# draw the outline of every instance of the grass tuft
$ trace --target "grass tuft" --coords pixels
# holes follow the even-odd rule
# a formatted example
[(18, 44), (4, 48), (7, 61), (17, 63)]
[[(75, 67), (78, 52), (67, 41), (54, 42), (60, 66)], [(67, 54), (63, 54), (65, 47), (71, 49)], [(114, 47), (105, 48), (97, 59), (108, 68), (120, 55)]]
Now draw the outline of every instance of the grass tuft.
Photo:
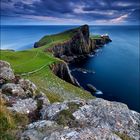
[(28, 116), (23, 114), (15, 113), (10, 112), (6, 107), (4, 104), (4, 102), (1, 98), (0, 103), (0, 140), (13, 140), (17, 139), (16, 136), (17, 131), (20, 131), (20, 129), (24, 128), (29, 122)]
[(118, 132), (115, 132), (115, 134), (121, 138), (123, 140), (134, 140), (127, 135), (128, 134)]
[(58, 115), (57, 115), (55, 119), (58, 124), (60, 125), (72, 127), (78, 127), (79, 126), (79, 122), (77, 121), (76, 120), (74, 116), (71, 114), (74, 112), (80, 107), (80, 105), (73, 102), (72, 102), (68, 103), (68, 105), (69, 109), (60, 111)]

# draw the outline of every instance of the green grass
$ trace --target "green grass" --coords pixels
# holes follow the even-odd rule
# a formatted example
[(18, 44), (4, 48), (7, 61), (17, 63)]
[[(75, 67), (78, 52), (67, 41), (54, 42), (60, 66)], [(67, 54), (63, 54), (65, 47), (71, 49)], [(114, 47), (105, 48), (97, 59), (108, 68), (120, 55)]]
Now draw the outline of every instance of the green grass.
[[(7, 109), (3, 100), (2, 99), (1, 97), (0, 100), (0, 140), (14, 140), (16, 139), (16, 135), (17, 131), (20, 131), (18, 130), (23, 128), (28, 124), (29, 120), (27, 116), (27, 115), (16, 113), (12, 113)], [(19, 125), (20, 127), (20, 128), (18, 127)]]
[(101, 35), (91, 35), (90, 38), (93, 39), (101, 39)]
[[(35, 49), (35, 48), (23, 51), (12, 51), (0, 50), (0, 59), (6, 61), (10, 63), (15, 74), (19, 75), (24, 78), (26, 78), (30, 80), (37, 85), (38, 89), (38, 94), (40, 91), (44, 92), (49, 99), (51, 103), (56, 102), (60, 102), (69, 99), (73, 99), (77, 97), (84, 99), (90, 99), (94, 98), (90, 93), (69, 83), (68, 83), (63, 80), (59, 78), (51, 71), (50, 66), (52, 64), (61, 62), (62, 60), (59, 59), (54, 57), (51, 53), (43, 51), (47, 48), (51, 47), (55, 44), (63, 42), (70, 39), (76, 31), (76, 29), (72, 29), (74, 30), (67, 31), (56, 35), (46, 36), (42, 38), (39, 42), (39, 45), (43, 46), (42, 47), (38, 48)], [(0, 111), (0, 126), (2, 126), (0, 129), (1, 133), (0, 134), (0, 138), (4, 140), (14, 140), (18, 126), (25, 126), (28, 122), (29, 121), (27, 117), (19, 114), (14, 114), (14, 115), (9, 112), (8, 111), (5, 106), (0, 104), (2, 109)], [(58, 120), (61, 124), (63, 120), (67, 115), (68, 120), (64, 125), (71, 122), (72, 121), (73, 123), (68, 125), (77, 125), (77, 123), (73, 119), (72, 112), (64, 111), (62, 111), (58, 119)], [(71, 111), (72, 111), (76, 110), (79, 106), (75, 104), (69, 104), (69, 107)]]
[(48, 36), (43, 37), (39, 42), (40, 45), (45, 44), (44, 46), (23, 51), (0, 51), (1, 57), (0, 59), (3, 60), (8, 61), (11, 65), (15, 73), (20, 75), (25, 78), (29, 79), (35, 83), (38, 86), (39, 90), (44, 92), (48, 97), (51, 102), (64, 101), (62, 100), (71, 99), (78, 97), (85, 99), (89, 99), (94, 98), (90, 93), (84, 90), (74, 86), (70, 84), (59, 78), (55, 75), (53, 73), (50, 69), (50, 65), (54, 63), (58, 63), (63, 60), (53, 57), (53, 56), (50, 52), (45, 52), (44, 49), (45, 49), (52, 46), (56, 43), (65, 41), (71, 38), (76, 31), (78, 29), (73, 29), (59, 34)]
[(1, 51), (1, 60), (5, 60), (9, 62), (10, 62), (10, 63), (15, 71), (15, 72), (19, 74), (28, 72), (33, 71), (37, 69), (46, 64), (49, 64), (55, 61), (56, 59), (50, 56), (49, 54), (45, 53), (44, 52), (37, 49), (31, 49), (33, 50), (23, 51), (14, 52), (8, 51)]
[(72, 29), (58, 34), (50, 35), (45, 36), (38, 41), (37, 44), (39, 46), (44, 46), (46, 48), (50, 47), (55, 44), (64, 42), (71, 39), (72, 36), (74, 35), (78, 28), (74, 29)]
[(122, 140), (134, 140), (127, 135), (128, 134), (123, 133), (115, 132), (115, 134), (119, 136)]
[(76, 120), (72, 114), (73, 113), (81, 106), (73, 102), (71, 102), (69, 103), (68, 104), (69, 109), (60, 111), (58, 115), (56, 116), (55, 121), (60, 125), (72, 127), (78, 127), (80, 125)]
[(69, 103), (68, 104), (69, 109), (72, 113), (75, 112), (80, 106), (81, 105), (74, 103), (76, 102), (71, 102)]

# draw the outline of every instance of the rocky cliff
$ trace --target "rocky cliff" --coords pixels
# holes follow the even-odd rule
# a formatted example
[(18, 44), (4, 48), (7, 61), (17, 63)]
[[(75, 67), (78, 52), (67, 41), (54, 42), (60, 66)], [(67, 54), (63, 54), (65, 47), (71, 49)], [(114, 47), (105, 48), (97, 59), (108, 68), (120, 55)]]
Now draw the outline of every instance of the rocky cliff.
[(90, 43), (89, 34), (89, 27), (87, 25), (83, 25), (85, 26), (82, 26), (76, 30), (74, 35), (73, 36), (70, 40), (70, 41), (64, 43), (56, 44), (52, 49), (52, 53), (53, 51), (54, 56), (58, 57), (62, 57), (63, 55), (70, 56), (75, 56), (87, 54), (91, 51), (92, 47), (93, 47), (95, 46), (90, 46), (89, 43)]
[[(59, 58), (65, 61), (65, 62), (69, 62), (78, 61), (84, 58), (89, 54), (99, 47), (101, 47), (105, 44), (111, 42), (111, 38), (110, 40), (109, 36), (101, 36), (94, 38), (90, 37), (89, 28), (89, 26), (87, 25), (83, 25), (78, 28), (69, 30), (60, 34), (63, 35), (64, 33), (64, 36), (68, 34), (72, 34), (70, 38), (68, 40), (62, 41), (60, 42), (62, 43), (56, 43), (54, 44), (50, 47), (45, 49), (45, 51), (49, 51), (49, 52), (53, 53), (54, 56)], [(55, 75), (56, 75), (60, 78), (74, 85), (79, 86), (79, 85), (76, 79), (71, 75), (68, 65), (62, 61), (61, 63), (55, 64), (52, 66), (51, 67), (51, 68)], [(46, 36), (48, 37), (43, 37), (40, 41), (35, 43), (34, 47), (37, 48), (45, 45), (50, 43), (48, 39), (51, 36)], [(56, 38), (56, 35), (52, 35), (51, 41), (54, 38)]]
[(4, 61), (0, 61), (0, 67), (1, 65), (0, 74), (1, 83), (0, 96), (0, 103), (1, 107), (0, 114), (0, 135), (1, 139), (11, 140), (75, 140), (102, 140), (100, 139), (108, 140), (133, 140), (131, 139), (140, 140), (139, 132), (140, 134), (140, 114), (136, 112), (131, 110), (124, 104), (117, 102), (112, 102), (98, 98), (90, 100), (84, 100), (79, 98), (74, 100), (66, 100), (63, 102), (56, 102), (51, 104), (45, 94), (38, 90), (38, 87), (33, 83), (27, 79), (24, 79), (14, 74), (12, 68), (11, 70), (10, 64)]
[(108, 36), (104, 36), (98, 39), (91, 39), (89, 35), (89, 27), (88, 25), (84, 25), (84, 26), (79, 27), (75, 32), (73, 36), (70, 40), (63, 43), (56, 44), (54, 47), (47, 49), (50, 51), (54, 54), (55, 57), (58, 57), (68, 62), (73, 61), (73, 60), (78, 58), (79, 59), (84, 56), (91, 53), (92, 52), (97, 48), (102, 46), (107, 43), (111, 42), (111, 40)]
[(66, 63), (62, 61), (63, 62), (56, 63), (50, 66), (50, 67), (54, 74), (58, 76), (60, 78), (66, 81), (67, 82), (68, 82), (76, 86), (80, 86), (78, 82), (71, 74), (68, 66), (67, 63)]
[[(73, 34), (71, 38), (70, 39), (60, 43), (56, 43), (51, 47), (47, 48), (46, 50), (53, 53), (55, 57), (58, 57), (68, 62), (72, 61), (78, 58), (78, 59), (92, 52), (97, 48), (102, 46), (107, 43), (111, 42), (111, 38), (110, 40), (109, 36), (99, 36), (101, 37), (94, 39), (96, 38), (91, 38), (90, 35), (89, 30), (89, 26), (87, 25), (83, 25), (78, 28), (67, 31), (69, 35), (70, 34)], [(34, 46), (35, 48), (40, 47), (44, 45), (45, 45), (43, 41), (43, 44), (39, 42), (36, 42)], [(46, 43), (47, 45), (47, 42)]]

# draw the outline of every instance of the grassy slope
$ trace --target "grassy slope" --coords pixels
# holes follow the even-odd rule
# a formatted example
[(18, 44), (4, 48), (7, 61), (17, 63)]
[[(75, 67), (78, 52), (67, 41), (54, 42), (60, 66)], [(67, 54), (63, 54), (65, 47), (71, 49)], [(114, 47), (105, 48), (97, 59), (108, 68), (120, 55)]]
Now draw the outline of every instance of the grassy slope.
[[(39, 42), (45, 45), (39, 48), (22, 51), (12, 52), (14, 51), (1, 51), (1, 57), (0, 59), (3, 60), (10, 62), (10, 63), (16, 74), (20, 74), (21, 76), (24, 72), (25, 73), (27, 74), (21, 77), (27, 78), (34, 82), (39, 88), (39, 90), (43, 91), (47, 95), (51, 102), (62, 101), (66, 99), (72, 99), (76, 97), (84, 98), (85, 99), (90, 99), (94, 97), (89, 93), (62, 80), (52, 73), (52, 72), (49, 67), (50, 63), (51, 65), (52, 63), (62, 61), (57, 58), (54, 58), (51, 53), (45, 52), (44, 51), (45, 47), (50, 47), (56, 43), (57, 43), (68, 40), (73, 34), (75, 30), (72, 30), (72, 32), (70, 31), (64, 32), (60, 34), (48, 36), (43, 37)], [(38, 69), (38, 71), (34, 73), (30, 74), (28, 73)]]
[(101, 39), (101, 35), (91, 35), (90, 38), (93, 39)]
[(39, 40), (37, 44), (39, 45), (37, 46), (44, 46), (46, 48), (53, 46), (54, 44), (63, 42), (68, 40), (71, 39), (71, 38), (77, 30), (79, 28), (74, 28), (76, 29), (73, 29), (66, 31), (63, 32), (58, 34), (50, 35), (45, 36)]

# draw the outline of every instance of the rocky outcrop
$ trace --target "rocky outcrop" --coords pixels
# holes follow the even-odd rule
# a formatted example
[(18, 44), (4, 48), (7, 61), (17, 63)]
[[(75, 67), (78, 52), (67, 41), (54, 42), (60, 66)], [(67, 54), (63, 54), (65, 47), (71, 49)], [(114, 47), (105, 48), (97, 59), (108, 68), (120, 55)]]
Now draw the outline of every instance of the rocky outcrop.
[(97, 98), (94, 100), (92, 100), (88, 101), (87, 105), (82, 106), (80, 109), (73, 113), (73, 115), (76, 119), (77, 120), (81, 122), (85, 125), (90, 125), (96, 127), (102, 128), (106, 128), (112, 131), (113, 132), (125, 133), (126, 134), (132, 138), (137, 139), (139, 139), (139, 131), (140, 133), (139, 126), (140, 122), (139, 117), (140, 119), (140, 114), (134, 111), (129, 110), (126, 104), (115, 102), (111, 102), (103, 99)]
[[(100, 38), (94, 39), (90, 38), (89, 31), (89, 26), (87, 25), (83, 25), (78, 28), (67, 31), (70, 35), (72, 33), (73, 35), (70, 39), (61, 43), (58, 43), (54, 45), (54, 46), (47, 49), (46, 50), (50, 52), (52, 52), (55, 57), (58, 57), (62, 59), (67, 62), (70, 62), (75, 60), (80, 59), (84, 57), (92, 52), (97, 48), (102, 46), (107, 43), (111, 42), (111, 39), (106, 35), (98, 37)], [(46, 44), (41, 44), (37, 42), (36, 42), (34, 46), (36, 48), (40, 47)], [(47, 42), (46, 43), (47, 45)]]
[(111, 42), (111, 38), (110, 40), (109, 36), (102, 36), (98, 39), (91, 39), (89, 36), (89, 27), (88, 25), (84, 25), (75, 30), (75, 32), (72, 38), (68, 41), (61, 43), (56, 44), (54, 47), (47, 49), (50, 51), (54, 54), (55, 57), (58, 57), (68, 62), (74, 61), (74, 60), (83, 58), (83, 57), (92, 52), (97, 48), (102, 46), (107, 43)]
[[(107, 140), (122, 140), (121, 138), (114, 133), (105, 128), (96, 128), (92, 127), (80, 128), (62, 128), (56, 124), (55, 124), (53, 128), (49, 126), (49, 127), (47, 126), (40, 129), (41, 130), (39, 132), (38, 129), (39, 127), (35, 129), (29, 129), (22, 134), (21, 140), (28, 140), (26, 139), (33, 140), (102, 140), (100, 139)], [(44, 134), (41, 131), (42, 130), (43, 130)], [(46, 123), (48, 123), (47, 121)], [(33, 123), (32, 125), (34, 125)]]
[[(17, 129), (17, 139), (25, 140), (29, 139), (30, 140), (97, 140), (104, 139), (119, 140), (123, 140), (123, 136), (124, 137), (130, 140), (132, 139), (139, 140), (140, 138), (139, 134), (140, 132), (140, 114), (136, 112), (131, 110), (124, 104), (116, 102), (113, 102), (102, 99), (97, 98), (92, 100), (84, 100), (78, 98), (74, 100), (69, 100), (62, 102), (53, 103), (51, 104), (43, 92), (38, 92), (37, 88), (31, 81), (24, 79), (20, 78), (17, 80), (13, 80), (8, 83), (3, 83), (2, 86), (3, 87), (0, 91), (0, 97), (4, 103), (5, 107), (12, 113), (18, 113), (21, 115), (26, 115), (30, 120), (26, 128), (24, 127), (22, 132)], [(30, 96), (25, 92), (30, 90)], [(23, 126), (19, 126), (19, 128)]]
[[(76, 100), (66, 101), (61, 103), (57, 103), (51, 104), (47, 107), (41, 110), (41, 112), (44, 112), (42, 119), (44, 120), (40, 121), (30, 124), (27, 128), (27, 129), (22, 135), (21, 140), (25, 140), (25, 138), (30, 138), (30, 140), (35, 140), (32, 138), (36, 137), (36, 140), (63, 140), (61, 139), (68, 140), (91, 140), (95, 139), (96, 140), (102, 139), (121, 140), (122, 136), (128, 139), (132, 139), (139, 140), (139, 134), (140, 130), (139, 128), (140, 122), (139, 117), (140, 119), (140, 114), (134, 111), (128, 109), (128, 107), (124, 104), (116, 102), (112, 102), (97, 98), (96, 99), (87, 101), (78, 99)], [(71, 123), (75, 124), (72, 125), (68, 120), (72, 117)], [(73, 121), (77, 122), (78, 125)], [(58, 118), (60, 119), (55, 119)]]
[[(49, 48), (46, 49), (46, 51), (52, 52), (54, 56), (59, 58), (65, 61), (57, 64), (52, 65), (51, 68), (55, 75), (56, 75), (60, 78), (76, 86), (80, 86), (76, 79), (71, 75), (68, 65), (65, 62), (74, 62), (74, 61), (78, 61), (86, 57), (97, 48), (102, 46), (107, 43), (111, 42), (111, 38), (110, 40), (109, 36), (101, 36), (95, 39), (90, 38), (89, 31), (89, 27), (88, 25), (84, 25), (80, 27), (75, 29), (69, 30), (63, 33), (72, 34), (73, 34), (71, 38), (68, 40), (61, 43), (58, 43)], [(34, 47), (37, 48), (42, 46), (48, 43), (47, 41), (45, 42), (43, 37), (42, 41), (43, 39), (42, 43), (41, 41), (35, 43)]]
[(0, 91), (0, 98), (2, 98), (5, 104), (10, 111), (19, 113), (23, 114), (27, 114), (32, 113), (37, 109), (38, 109), (38, 102), (40, 107), (41, 107), (45, 106), (49, 104), (49, 101), (45, 94), (41, 92), (39, 92), (35, 84), (29, 80), (28, 79), (24, 79), (18, 76), (15, 76), (12, 69), (11, 68), (10, 64), (8, 62), (2, 61), (0, 59), (0, 70), (1, 68), (0, 75), (0, 79), (2, 79)]
[(52, 48), (52, 53), (53, 51), (54, 56), (59, 57), (61, 58), (63, 55), (68, 56), (76, 56), (80, 55), (87, 54), (91, 51), (91, 47), (94, 47), (89, 45), (90, 44), (89, 33), (89, 27), (87, 25), (83, 25), (85, 26), (82, 26), (76, 30), (73, 36), (70, 40), (70, 41), (67, 42), (67, 41), (63, 43), (57, 44)]
[(26, 95), (23, 89), (23, 88), (16, 84), (12, 83), (6, 83), (8, 84), (4, 84), (2, 87), (2, 92), (7, 95), (16, 96), (22, 98), (26, 97)]
[(50, 104), (50, 102), (48, 98), (46, 97), (45, 93), (41, 92), (35, 96), (35, 100), (37, 100), (40, 104), (41, 102), (42, 109), (44, 105), (45, 106), (46, 106)]
[(91, 46), (95, 46), (96, 47), (92, 49), (95, 49), (99, 47), (101, 47), (106, 44), (112, 41), (109, 37), (108, 35), (102, 35), (98, 38), (95, 38), (94, 40), (94, 38), (90, 40), (91, 42)]
[(7, 81), (12, 81), (15, 77), (12, 69), (11, 68), (9, 63), (4, 61), (0, 60), (0, 84), (2, 84), (6, 82)]
[[(97, 48), (102, 46), (107, 43), (111, 42), (111, 38), (110, 40), (109, 36), (101, 36), (95, 39), (90, 38), (89, 31), (89, 26), (87, 25), (83, 25), (78, 28), (69, 30), (61, 34), (72, 34), (72, 37), (68, 40), (61, 43), (58, 43), (46, 49), (46, 51), (52, 52), (54, 56), (59, 58), (65, 61), (65, 62), (63, 62), (64, 61), (52, 65), (51, 68), (54, 74), (58, 76), (60, 78), (76, 86), (80, 86), (76, 79), (71, 75), (68, 65), (65, 63), (66, 62), (71, 62), (78, 61), (86, 57)], [(40, 41), (35, 43), (34, 46), (36, 48), (40, 47), (50, 42), (46, 41), (43, 37)]]
[(37, 89), (36, 85), (29, 80), (27, 79), (20, 79), (19, 82), (20, 88), (21, 86), (24, 90), (25, 92), (26, 90), (26, 94), (30, 95), (31, 97), (33, 93), (33, 95), (36, 93)]
[(43, 109), (42, 107), (41, 113), (41, 117), (42, 119), (46, 119), (46, 118), (51, 120), (55, 118), (53, 117), (57, 117), (56, 116), (60, 111), (64, 110), (69, 109), (67, 104), (65, 103), (54, 103), (54, 104), (47, 106), (46, 105)]
[(87, 84), (87, 86), (91, 91), (95, 93), (96, 91), (97, 93), (97, 90), (93, 85), (89, 84)]
[(14, 112), (17, 112), (23, 114), (29, 114), (30, 112), (34, 112), (37, 108), (37, 103), (34, 99), (30, 98), (26, 99), (21, 100), (23, 99), (19, 99), (15, 102), (17, 103), (12, 104), (12, 107), (8, 107), (8, 109)]
[(1, 88), (3, 93), (7, 95), (9, 95), (21, 98), (33, 97), (34, 94), (35, 96), (37, 89), (37, 87), (30, 81), (26, 79), (22, 79), (21, 77), (18, 82), (16, 81), (18, 83), (11, 83), (3, 84)]
[(69, 68), (67, 64), (67, 62), (66, 64), (63, 60), (62, 62), (57, 63), (50, 66), (54, 74), (58, 76), (60, 78), (66, 81), (67, 82), (68, 82), (76, 86), (80, 86), (76, 79), (71, 75)]

